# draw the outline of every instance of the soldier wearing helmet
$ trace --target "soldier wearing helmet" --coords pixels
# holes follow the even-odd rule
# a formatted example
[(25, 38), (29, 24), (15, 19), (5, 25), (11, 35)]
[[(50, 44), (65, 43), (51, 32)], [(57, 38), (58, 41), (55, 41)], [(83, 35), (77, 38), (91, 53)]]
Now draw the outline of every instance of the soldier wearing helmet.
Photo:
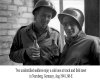
[(63, 49), (63, 51), (61, 55), (59, 64), (62, 65), (99, 65), (100, 63), (100, 39), (97, 37), (89, 35), (87, 35), (82, 31), (82, 27), (84, 22), (84, 16), (82, 12), (83, 11), (78, 10), (80, 9), (72, 8), (68, 8), (66, 9), (60, 14), (58, 14), (58, 18), (61, 24), (62, 24), (66, 34), (65, 41), (66, 44), (65, 45)]
[(56, 11), (52, 3), (48, 0), (39, 0), (34, 7), (33, 12), (32, 12), (34, 16), (34, 22), (31, 24), (30, 25), (21, 27), (16, 34), (13, 41), (10, 52), (9, 56), (12, 61), (19, 63), (23, 63), (23, 65), (56, 65), (59, 58), (61, 46), (60, 41), (60, 35), (58, 31), (54, 29), (49, 27), (48, 24), (50, 21), (50, 20), (54, 18), (56, 14)]

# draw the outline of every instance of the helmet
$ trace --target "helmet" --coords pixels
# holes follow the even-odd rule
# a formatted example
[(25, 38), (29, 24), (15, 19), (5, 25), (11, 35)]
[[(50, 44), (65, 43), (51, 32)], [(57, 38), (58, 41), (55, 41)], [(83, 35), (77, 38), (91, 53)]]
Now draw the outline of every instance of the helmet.
[(33, 16), (35, 12), (38, 8), (42, 7), (46, 7), (52, 10), (52, 18), (54, 18), (57, 12), (56, 11), (53, 5), (50, 1), (51, 0), (39, 0), (34, 7), (32, 14), (33, 12)]
[(78, 21), (79, 27), (80, 25), (79, 29), (82, 29), (83, 24), (84, 20), (84, 16), (82, 12), (78, 9), (74, 8), (69, 8), (65, 9), (61, 14), (58, 14), (58, 18), (61, 23), (62, 23), (62, 20), (64, 16), (68, 16), (74, 19), (74, 21), (75, 19), (77, 23)]

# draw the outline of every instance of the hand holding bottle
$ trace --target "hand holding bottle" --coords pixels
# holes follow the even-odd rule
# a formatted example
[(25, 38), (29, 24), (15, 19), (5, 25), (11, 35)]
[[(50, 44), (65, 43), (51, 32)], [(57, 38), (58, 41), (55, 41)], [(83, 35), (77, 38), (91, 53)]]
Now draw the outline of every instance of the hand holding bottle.
[(32, 46), (28, 48), (26, 52), (27, 52), (27, 54), (31, 60), (35, 60), (39, 58), (40, 58), (40, 48), (37, 42), (37, 40), (34, 40), (34, 42)]

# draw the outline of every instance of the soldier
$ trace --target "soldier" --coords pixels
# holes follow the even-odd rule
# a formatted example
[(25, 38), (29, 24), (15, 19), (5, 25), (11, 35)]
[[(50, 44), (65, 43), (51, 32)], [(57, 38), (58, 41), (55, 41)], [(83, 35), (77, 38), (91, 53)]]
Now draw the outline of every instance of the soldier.
[(17, 32), (14, 38), (11, 48), (9, 56), (12, 61), (19, 63), (23, 63), (23, 65), (56, 65), (59, 59), (60, 51), (61, 47), (60, 40), (60, 33), (56, 30), (52, 28), (49, 27), (48, 24), (50, 21), (50, 20), (54, 18), (56, 14), (56, 11), (53, 5), (50, 1), (46, 0), (39, 0), (36, 4), (34, 8), (32, 14), (33, 12), (34, 18), (34, 22), (32, 24), (25, 26), (21, 27)]
[(82, 28), (84, 20), (84, 16), (82, 12), (78, 9), (74, 8), (68, 8), (66, 9), (60, 14), (58, 16), (60, 23), (63, 25), (65, 32), (67, 35), (65, 38), (65, 43), (66, 43), (63, 50), (60, 60), (59, 64), (62, 65), (99, 65), (100, 63), (100, 39), (98, 37), (87, 35), (82, 31)]

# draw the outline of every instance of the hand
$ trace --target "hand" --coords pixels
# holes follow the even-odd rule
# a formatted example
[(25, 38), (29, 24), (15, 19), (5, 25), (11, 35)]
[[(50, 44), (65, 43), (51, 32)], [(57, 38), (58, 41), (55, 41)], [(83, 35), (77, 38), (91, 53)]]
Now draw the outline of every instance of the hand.
[(36, 60), (40, 58), (40, 48), (38, 44), (37, 45), (37, 41), (34, 41), (34, 43), (31, 47), (27, 48), (26, 52), (27, 54), (31, 60)]

